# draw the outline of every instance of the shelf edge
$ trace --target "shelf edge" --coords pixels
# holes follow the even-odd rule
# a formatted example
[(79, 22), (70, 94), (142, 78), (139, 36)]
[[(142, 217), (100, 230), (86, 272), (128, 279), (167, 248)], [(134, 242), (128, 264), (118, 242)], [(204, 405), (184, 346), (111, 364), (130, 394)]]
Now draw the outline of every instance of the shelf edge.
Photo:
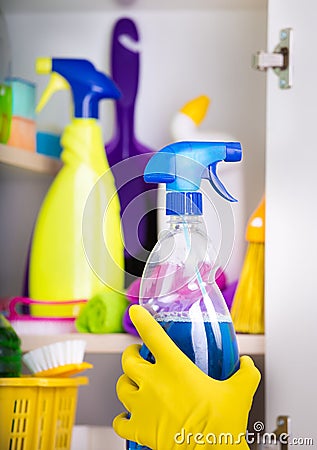
[(265, 353), (265, 335), (260, 335), (253, 334), (255, 335), (241, 334), (237, 334), (238, 346), (240, 355), (264, 355)]
[[(73, 334), (57, 335), (26, 335), (20, 336), (22, 343), (22, 350), (25, 352), (44, 345), (48, 345), (51, 343), (71, 339), (83, 339), (87, 342), (86, 353), (103, 354), (120, 354), (128, 346), (136, 343), (141, 345), (141, 340), (138, 338), (128, 334), (123, 333), (105, 334), (103, 335), (89, 334), (71, 333)], [(263, 355), (265, 352), (265, 335), (238, 335), (237, 336), (240, 354), (257, 355)]]
[(8, 146), (0, 143), (0, 163), (40, 173), (48, 174), (54, 176), (56, 175), (62, 166), (62, 162), (38, 153), (32, 152), (15, 147)]

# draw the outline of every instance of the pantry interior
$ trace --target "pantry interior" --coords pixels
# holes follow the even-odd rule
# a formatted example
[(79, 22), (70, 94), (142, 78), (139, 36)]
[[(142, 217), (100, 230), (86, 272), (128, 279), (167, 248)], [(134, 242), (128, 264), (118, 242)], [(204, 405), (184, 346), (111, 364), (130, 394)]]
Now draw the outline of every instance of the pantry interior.
[[(111, 29), (118, 18), (128, 17), (134, 20), (140, 33), (140, 79), (135, 114), (135, 133), (139, 140), (156, 151), (171, 141), (170, 123), (177, 111), (189, 100), (203, 94), (210, 96), (211, 103), (208, 113), (201, 126), (202, 130), (213, 130), (231, 135), (241, 142), (243, 149), (243, 161), (238, 170), (220, 170), (224, 184), (240, 201), (232, 207), (236, 227), (232, 254), (227, 267), (228, 280), (233, 280), (239, 276), (246, 248), (244, 232), (248, 218), (264, 192), (265, 178), (266, 81), (264, 74), (254, 71), (251, 66), (251, 56), (258, 50), (266, 48), (267, 16), (267, 2), (263, 0), (187, 0), (183, 1), (133, 0), (73, 0), (52, 2), (36, 0), (0, 0), (0, 7), (6, 20), (10, 42), (12, 75), (35, 81), (38, 99), (47, 81), (35, 73), (34, 66), (37, 56), (73, 57), (90, 59), (101, 70), (109, 74)], [(2, 261), (1, 268), (0, 297), (20, 295), (22, 287), (29, 242), (35, 218), (45, 193), (60, 167), (59, 162), (37, 154), (26, 154), (23, 150), (0, 145), (0, 183), (2, 195), (0, 200)], [(130, 335), (88, 336), (87, 360), (96, 366), (89, 374), (90, 385), (80, 389), (74, 438), (80, 435), (83, 442), (83, 426), (89, 426), (101, 440), (106, 432), (114, 439), (110, 428), (113, 417), (122, 409), (115, 395), (115, 382), (121, 372), (120, 353), (134, 339)], [(37, 117), (37, 128), (61, 131), (69, 121), (70, 107), (68, 93), (60, 92)], [(240, 352), (251, 355), (263, 372), (264, 358), (264, 336), (239, 335)], [(105, 142), (111, 138), (115, 121), (112, 101), (102, 103), (100, 120)], [(264, 380), (262, 380), (250, 419), (251, 423), (264, 418)], [(24, 351), (38, 345), (37, 336), (23, 338)], [(214, 218), (210, 216), (210, 232), (212, 232)], [(164, 218), (160, 213), (159, 220), (161, 229)], [(119, 450), (121, 442), (115, 440)]]

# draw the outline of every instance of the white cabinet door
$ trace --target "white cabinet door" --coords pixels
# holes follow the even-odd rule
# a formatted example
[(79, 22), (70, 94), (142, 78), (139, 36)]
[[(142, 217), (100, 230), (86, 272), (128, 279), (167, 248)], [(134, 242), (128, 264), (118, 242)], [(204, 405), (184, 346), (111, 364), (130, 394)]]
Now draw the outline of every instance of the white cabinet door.
[[(266, 171), (267, 217), (266, 258), (266, 420), (266, 431), (273, 431), (277, 415), (290, 415), (293, 439), (313, 438), (313, 444), (308, 440), (296, 448), (317, 448), (317, 382), (317, 173), (317, 60), (316, 56), (317, 34), (317, 0), (269, 0), (268, 21), (268, 50), (272, 50), (279, 41), (279, 30), (290, 26), (294, 31), (294, 86), (288, 90), (279, 90), (277, 77), (272, 71), (268, 72), (267, 85), (267, 148)], [(295, 442), (287, 448), (294, 448)]]

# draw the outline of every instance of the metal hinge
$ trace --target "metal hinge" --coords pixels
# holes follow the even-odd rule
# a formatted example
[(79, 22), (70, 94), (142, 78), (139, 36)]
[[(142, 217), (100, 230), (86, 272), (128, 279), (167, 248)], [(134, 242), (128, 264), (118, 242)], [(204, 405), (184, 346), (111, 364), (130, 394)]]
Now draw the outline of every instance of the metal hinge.
[(289, 416), (283, 415), (279, 415), (276, 420), (276, 429), (271, 433), (264, 433), (262, 437), (263, 441), (261, 447), (257, 446), (257, 449), (265, 450), (274, 449), (284, 450), (288, 450), (289, 446), (289, 441), (291, 430), (291, 420)]
[(282, 89), (287, 89), (292, 87), (293, 81), (293, 66), (292, 62), (293, 42), (293, 30), (290, 28), (285, 28), (280, 31), (280, 41), (272, 53), (268, 53), (261, 51), (259, 51), (252, 56), (252, 67), (257, 70), (265, 71), (269, 68), (272, 68), (279, 78), (279, 87)]
[(274, 433), (280, 444), (280, 450), (287, 450), (288, 448), (288, 440), (290, 433), (290, 417), (288, 416), (279, 416), (278, 415), (276, 425), (277, 423), (277, 427)]

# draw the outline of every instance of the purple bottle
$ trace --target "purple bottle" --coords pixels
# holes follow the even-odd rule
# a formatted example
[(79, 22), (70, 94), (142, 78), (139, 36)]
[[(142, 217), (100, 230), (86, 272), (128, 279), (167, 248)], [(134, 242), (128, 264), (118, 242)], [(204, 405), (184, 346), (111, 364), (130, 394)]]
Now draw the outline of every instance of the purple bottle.
[(155, 244), (157, 237), (156, 214), (156, 190), (154, 185), (150, 186), (144, 182), (143, 175), (145, 167), (153, 151), (139, 142), (136, 138), (134, 132), (134, 124), (135, 104), (139, 79), (139, 53), (136, 49), (139, 39), (137, 28), (133, 21), (127, 18), (121, 18), (115, 25), (112, 37), (111, 62), (111, 76), (121, 92), (121, 97), (115, 104), (115, 110), (116, 124), (113, 138), (105, 145), (108, 161), (114, 175), (121, 206), (121, 215), (125, 244), (125, 269), (127, 273), (126, 283), (127, 287), (135, 277), (141, 276), (149, 252)]

